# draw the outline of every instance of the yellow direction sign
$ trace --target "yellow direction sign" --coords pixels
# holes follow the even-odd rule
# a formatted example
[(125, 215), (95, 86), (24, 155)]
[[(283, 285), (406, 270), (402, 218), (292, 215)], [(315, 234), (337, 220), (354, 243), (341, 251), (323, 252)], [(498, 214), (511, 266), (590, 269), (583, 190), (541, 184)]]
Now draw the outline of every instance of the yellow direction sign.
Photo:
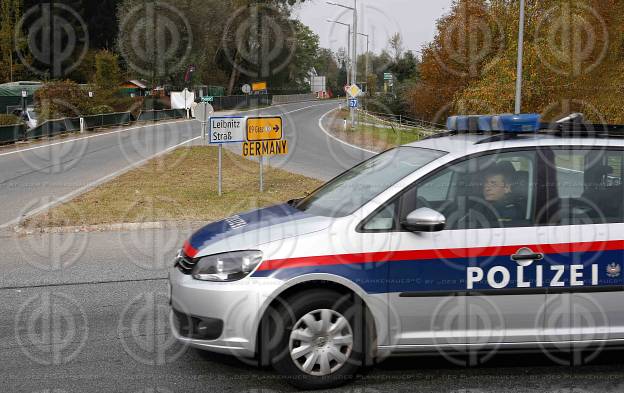
[(259, 141), (280, 140), (283, 138), (283, 122), (281, 117), (252, 117), (247, 119), (247, 140), (251, 142)]
[(257, 83), (252, 83), (252, 90), (255, 91), (260, 91), (267, 90), (267, 82), (255, 82)]
[(360, 95), (362, 91), (357, 85), (353, 84), (346, 89), (347, 94), (352, 98), (356, 98)]
[(244, 142), (242, 148), (243, 157), (259, 157), (279, 155), (288, 155), (288, 140), (268, 140), (266, 141)]

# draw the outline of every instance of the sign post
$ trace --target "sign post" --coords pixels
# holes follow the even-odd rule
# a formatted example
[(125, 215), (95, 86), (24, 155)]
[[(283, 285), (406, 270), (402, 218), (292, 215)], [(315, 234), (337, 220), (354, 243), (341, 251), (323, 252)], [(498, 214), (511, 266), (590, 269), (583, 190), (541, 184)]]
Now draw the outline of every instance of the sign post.
[(195, 110), (195, 116), (196, 120), (200, 122), (202, 126), (202, 140), (205, 145), (206, 141), (206, 126), (211, 116), (214, 112), (214, 108), (210, 104), (206, 102), (201, 102), (203, 103), (198, 104)]
[(218, 144), (219, 148), (218, 153), (218, 193), (220, 197), (222, 194), (222, 167), (223, 143), (237, 143), (244, 142), (245, 138), (245, 117), (210, 117), (209, 144)]
[(247, 142), (243, 142), (243, 157), (258, 157), (260, 165), (260, 193), (264, 190), (264, 172), (263, 168), (264, 160), (264, 156), (281, 155), (288, 155), (288, 141), (283, 139), (284, 135), (283, 130), (283, 121), (281, 117), (255, 117), (247, 119)]

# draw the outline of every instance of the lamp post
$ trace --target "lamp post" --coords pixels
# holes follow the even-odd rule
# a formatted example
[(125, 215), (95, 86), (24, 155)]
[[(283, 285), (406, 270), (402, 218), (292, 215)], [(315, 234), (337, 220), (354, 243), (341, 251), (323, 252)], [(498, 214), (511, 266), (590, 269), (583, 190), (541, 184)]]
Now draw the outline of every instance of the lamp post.
[[(351, 69), (351, 81), (352, 85), (357, 84), (357, 37), (358, 33), (357, 16), (357, 0), (354, 0), (354, 6), (352, 7), (330, 1), (327, 1), (327, 4), (337, 6), (351, 10), (353, 13), (353, 37)], [(351, 125), (353, 129), (355, 126), (355, 108), (350, 108), (351, 118)]]
[(359, 33), (357, 34), (366, 37), (366, 59), (365, 74), (366, 90), (368, 93), (368, 86), (369, 66), (369, 34)]
[(515, 106), (515, 114), (521, 114), (522, 96), (523, 65), (523, 54), (524, 36), (525, 14), (525, 0), (520, 0), (520, 16), (519, 27), (518, 48), (517, 71), (516, 87)]
[(343, 25), (348, 27), (348, 34), (347, 41), (348, 45), (347, 54), (347, 59), (348, 63), (347, 68), (347, 83), (348, 85), (351, 81), (350, 77), (351, 73), (351, 67), (350, 63), (351, 63), (350, 59), (351, 53), (351, 24), (341, 22), (329, 19), (327, 19), (327, 22), (332, 23)]

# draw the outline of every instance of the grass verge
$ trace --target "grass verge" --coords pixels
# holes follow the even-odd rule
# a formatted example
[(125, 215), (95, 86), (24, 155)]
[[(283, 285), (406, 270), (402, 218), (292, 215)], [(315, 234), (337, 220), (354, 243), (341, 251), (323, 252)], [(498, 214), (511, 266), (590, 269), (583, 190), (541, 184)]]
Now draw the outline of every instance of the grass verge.
[[(398, 146), (420, 140), (427, 131), (414, 128), (410, 128), (406, 127), (401, 129), (397, 127), (393, 128), (388, 126), (386, 122), (381, 122), (376, 118), (363, 114), (359, 114), (359, 122), (354, 129), (351, 129), (349, 122), (350, 117), (348, 109), (343, 109), (331, 113), (327, 118), (328, 131), (338, 138), (355, 145), (367, 149), (380, 152)], [(347, 127), (345, 130), (345, 118), (347, 121)]]
[(224, 149), (223, 168), (223, 197), (217, 196), (217, 177), (218, 149), (214, 147), (200, 147), (181, 147), (168, 154), (150, 161), (146, 164), (90, 191), (64, 204), (24, 221), (21, 225), (26, 228), (36, 228), (164, 221), (211, 221), (221, 219), (243, 211), (280, 203), (306, 194), (321, 185), (320, 181), (278, 169), (265, 167), (265, 193), (259, 193), (259, 167), (257, 162), (247, 160)]

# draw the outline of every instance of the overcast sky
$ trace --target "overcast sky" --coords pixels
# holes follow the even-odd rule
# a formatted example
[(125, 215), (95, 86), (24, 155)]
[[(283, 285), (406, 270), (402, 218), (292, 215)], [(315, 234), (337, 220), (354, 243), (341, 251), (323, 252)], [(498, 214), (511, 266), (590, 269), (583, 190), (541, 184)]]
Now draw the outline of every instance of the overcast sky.
[[(452, 0), (358, 0), (358, 7), (360, 17), (358, 31), (370, 35), (370, 50), (378, 52), (387, 47), (388, 37), (397, 31), (403, 34), (405, 50), (419, 50), (426, 43), (432, 40), (435, 33), (435, 24), (437, 19), (449, 11)], [(350, 10), (326, 4), (326, 0), (309, 0), (302, 4), (295, 13), (303, 23), (307, 25), (320, 36), (321, 46), (336, 50), (341, 47), (346, 47), (347, 27), (326, 22), (327, 19), (336, 19), (342, 22), (351, 24), (353, 18)], [(366, 37), (361, 37), (358, 53), (365, 52)], [(337, 3), (353, 6), (353, 0), (332, 0)]]

